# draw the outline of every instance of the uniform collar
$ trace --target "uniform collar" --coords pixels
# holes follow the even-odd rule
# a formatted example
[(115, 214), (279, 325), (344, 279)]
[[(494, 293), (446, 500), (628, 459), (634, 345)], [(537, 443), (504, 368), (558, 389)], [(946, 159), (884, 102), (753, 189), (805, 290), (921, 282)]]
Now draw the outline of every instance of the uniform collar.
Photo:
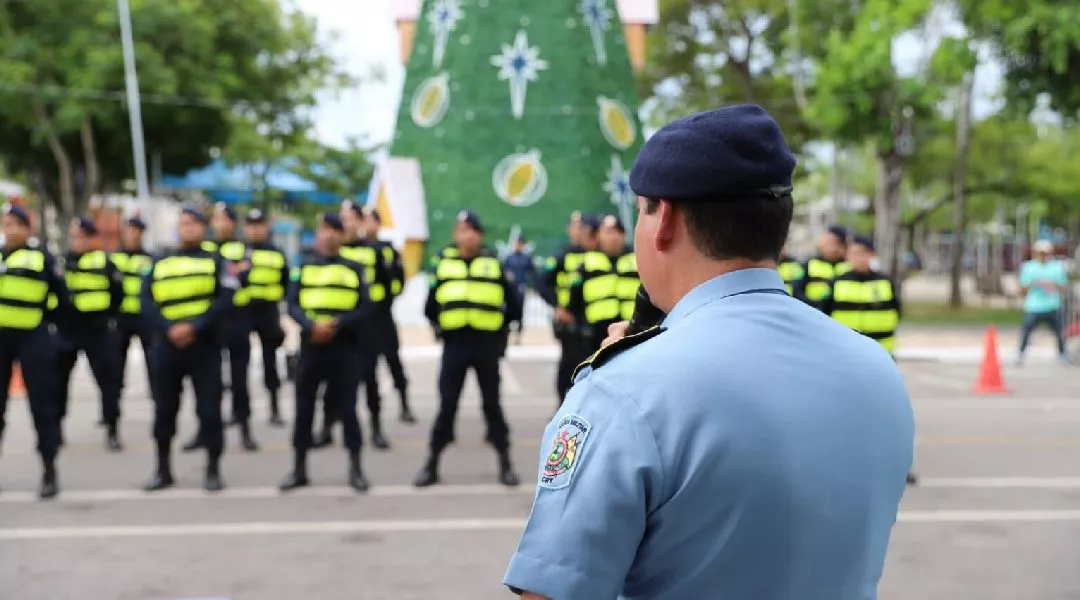
[(735, 271), (717, 276), (698, 285), (682, 298), (663, 321), (662, 326), (671, 327), (698, 309), (716, 300), (755, 290), (775, 290), (783, 292), (786, 288), (782, 278), (775, 269), (757, 268), (749, 268)]

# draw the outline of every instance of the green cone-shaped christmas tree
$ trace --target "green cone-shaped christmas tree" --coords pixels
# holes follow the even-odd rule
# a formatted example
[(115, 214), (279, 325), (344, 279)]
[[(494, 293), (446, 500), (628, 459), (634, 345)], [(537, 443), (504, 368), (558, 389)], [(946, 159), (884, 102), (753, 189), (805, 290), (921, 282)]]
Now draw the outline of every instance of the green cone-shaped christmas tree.
[(460, 208), (474, 209), (484, 222), (489, 240), (506, 239), (514, 225), (536, 243), (539, 252), (551, 252), (562, 242), (567, 219), (574, 210), (619, 214), (631, 226), (635, 198), (628, 186), (628, 173), (641, 143), (633, 76), (615, 0), (424, 0), (408, 65), (392, 156), (416, 158), (420, 164), (430, 227), (429, 254), (449, 241), (453, 222)]

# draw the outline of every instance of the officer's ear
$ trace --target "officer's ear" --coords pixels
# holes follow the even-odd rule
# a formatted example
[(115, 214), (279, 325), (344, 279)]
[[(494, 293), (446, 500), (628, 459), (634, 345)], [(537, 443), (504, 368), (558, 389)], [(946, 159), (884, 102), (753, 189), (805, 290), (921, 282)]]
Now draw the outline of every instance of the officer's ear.
[(640, 236), (658, 252), (665, 252), (670, 250), (682, 231), (681, 235), (687, 235), (684, 216), (676, 203), (668, 200), (643, 198), (639, 200), (641, 207), (636, 237)]

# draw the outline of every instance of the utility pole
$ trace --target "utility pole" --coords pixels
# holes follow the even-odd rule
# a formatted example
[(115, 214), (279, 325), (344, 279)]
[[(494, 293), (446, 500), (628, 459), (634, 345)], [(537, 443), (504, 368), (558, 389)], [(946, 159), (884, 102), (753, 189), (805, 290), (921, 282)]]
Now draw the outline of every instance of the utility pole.
[(141, 109), (141, 105), (136, 68), (130, 9), (128, 0), (117, 0), (121, 32), (128, 108), (132, 142), (138, 205), (149, 228), (150, 198)]
[(964, 77), (961, 87), (956, 119), (957, 127), (956, 149), (957, 153), (953, 185), (953, 199), (954, 203), (953, 220), (953, 243), (950, 249), (950, 274), (949, 305), (956, 310), (963, 305), (962, 290), (962, 273), (964, 249), (964, 232), (966, 228), (966, 175), (970, 140), (971, 108), (974, 76), (973, 72), (969, 72)]

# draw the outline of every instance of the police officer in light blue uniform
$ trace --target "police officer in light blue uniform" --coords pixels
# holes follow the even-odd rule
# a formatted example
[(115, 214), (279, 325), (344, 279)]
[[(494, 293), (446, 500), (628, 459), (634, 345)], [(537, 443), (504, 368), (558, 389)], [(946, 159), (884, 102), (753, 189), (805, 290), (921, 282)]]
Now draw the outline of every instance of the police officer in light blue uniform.
[(545, 431), (534, 506), (503, 583), (527, 599), (582, 600), (640, 599), (659, 600), (873, 600), (913, 453), (913, 413), (900, 373), (885, 349), (788, 295), (776, 267), (792, 217), (791, 177), (795, 162), (775, 121), (757, 105), (738, 105), (695, 115), (671, 123), (646, 142), (632, 170), (630, 184), (639, 197), (635, 247), (642, 283), (655, 306), (667, 314), (659, 325), (620, 339), (628, 324), (612, 325), (606, 345), (578, 368), (573, 389)]

